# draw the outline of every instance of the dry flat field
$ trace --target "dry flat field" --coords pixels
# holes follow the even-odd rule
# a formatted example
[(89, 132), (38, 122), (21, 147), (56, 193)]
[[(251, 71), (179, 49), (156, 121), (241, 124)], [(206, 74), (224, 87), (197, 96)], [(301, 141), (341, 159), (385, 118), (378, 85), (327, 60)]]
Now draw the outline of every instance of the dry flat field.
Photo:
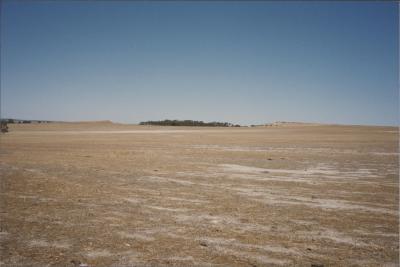
[(397, 266), (399, 262), (399, 170), (398, 129), (393, 127), (375, 127), (292, 124), (270, 127), (238, 128), (198, 128), (134, 126), (105, 123), (10, 125), (10, 133), (0, 136), (1, 214), (1, 264), (6, 265), (105, 266), (308, 266)]

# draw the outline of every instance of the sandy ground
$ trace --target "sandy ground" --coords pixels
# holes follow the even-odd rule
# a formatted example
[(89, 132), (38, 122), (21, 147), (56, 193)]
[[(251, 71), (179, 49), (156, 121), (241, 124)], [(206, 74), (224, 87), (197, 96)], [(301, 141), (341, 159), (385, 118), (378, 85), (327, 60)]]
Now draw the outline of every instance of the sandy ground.
[(298, 125), (246, 128), (199, 128), (134, 126), (105, 123), (40, 124), (36, 125), (10, 125), (10, 133), (0, 135), (1, 217), (0, 233), (2, 266), (12, 265), (57, 266), (132, 266), (309, 266), (313, 265), (336, 266), (397, 266), (399, 262), (399, 173), (398, 128), (380, 127)]

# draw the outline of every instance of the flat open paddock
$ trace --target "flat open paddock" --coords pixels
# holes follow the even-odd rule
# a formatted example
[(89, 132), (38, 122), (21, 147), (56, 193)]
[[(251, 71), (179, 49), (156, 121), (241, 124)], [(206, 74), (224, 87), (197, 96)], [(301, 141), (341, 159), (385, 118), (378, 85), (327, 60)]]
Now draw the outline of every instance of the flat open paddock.
[(308, 266), (315, 264), (327, 266), (397, 266), (399, 262), (399, 172), (398, 129), (390, 127), (337, 126), (296, 124), (283, 126), (246, 128), (207, 128), (134, 126), (105, 123), (68, 123), (58, 124), (10, 125), (10, 133), (0, 136), (1, 215), (0, 237), (1, 245), (1, 264), (72, 266), (82, 264), (93, 266), (128, 265), (179, 266)]

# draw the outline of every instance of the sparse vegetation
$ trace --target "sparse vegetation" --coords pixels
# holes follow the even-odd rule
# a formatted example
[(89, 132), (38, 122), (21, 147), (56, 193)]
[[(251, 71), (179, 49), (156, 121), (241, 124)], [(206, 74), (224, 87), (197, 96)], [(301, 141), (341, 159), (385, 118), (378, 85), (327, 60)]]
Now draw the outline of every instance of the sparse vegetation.
[(7, 121), (3, 120), (1, 122), (1, 126), (0, 126), (2, 134), (3, 133), (4, 133), (8, 132), (8, 128)]
[(101, 122), (9, 124), (11, 133), (0, 136), (0, 174), (2, 182), (2, 219), (0, 234), (3, 251), (1, 260), (5, 266), (85, 266), (296, 266), (326, 265), (333, 266), (353, 266), (362, 260), (362, 266), (382, 266), (381, 262), (389, 262), (398, 267), (398, 226), (398, 200), (394, 193), (398, 194), (398, 129), (394, 127), (378, 127), (300, 124), (277, 125), (272, 128), (262, 126), (235, 128), (138, 126)]

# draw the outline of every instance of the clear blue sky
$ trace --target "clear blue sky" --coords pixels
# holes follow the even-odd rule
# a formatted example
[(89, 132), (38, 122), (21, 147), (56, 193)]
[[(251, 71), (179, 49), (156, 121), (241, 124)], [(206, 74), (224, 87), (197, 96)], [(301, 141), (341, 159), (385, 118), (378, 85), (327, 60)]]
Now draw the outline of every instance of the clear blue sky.
[(59, 120), (110, 120), (129, 123), (166, 118), (227, 121), (235, 123), (250, 124), (278, 121), (296, 121), (359, 124), (399, 125), (398, 60), (398, 3), (394, 2), (216, 2), (182, 2), (48, 1), (3, 1), (1, 23), (1, 116), (13, 118)]

